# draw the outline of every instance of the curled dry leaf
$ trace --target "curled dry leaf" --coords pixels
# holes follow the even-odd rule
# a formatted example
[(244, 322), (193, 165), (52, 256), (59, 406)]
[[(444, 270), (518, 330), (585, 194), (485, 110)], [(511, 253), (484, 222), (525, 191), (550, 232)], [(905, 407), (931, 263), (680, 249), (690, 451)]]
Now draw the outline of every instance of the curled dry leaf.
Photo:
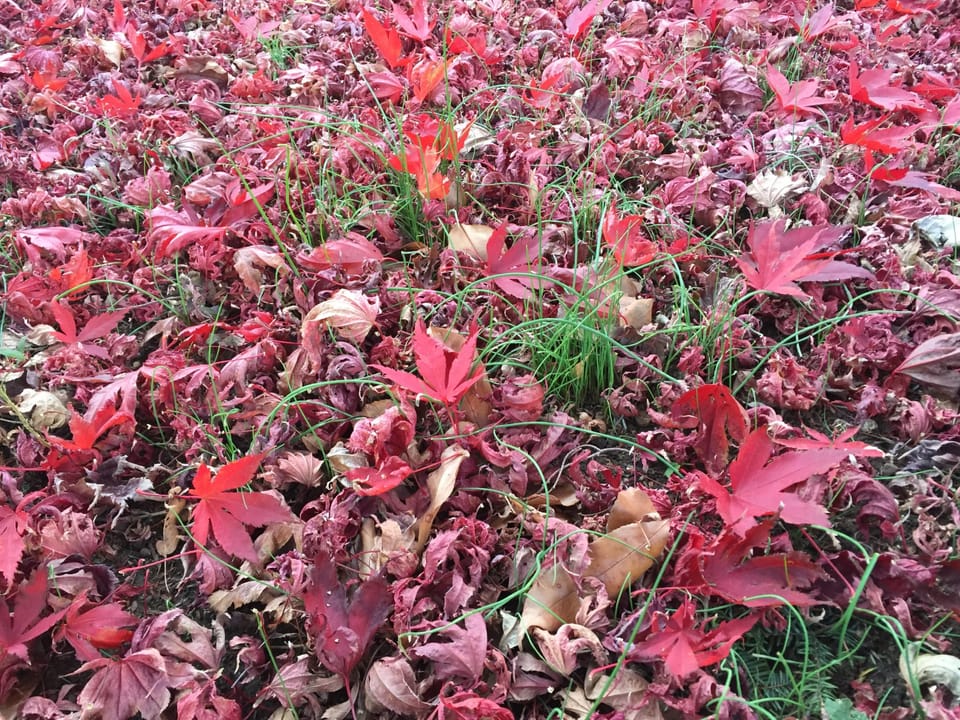
[(362, 342), (373, 327), (380, 312), (380, 299), (376, 296), (368, 296), (356, 290), (341, 289), (334, 293), (332, 297), (311, 309), (304, 318), (301, 328), (303, 342), (309, 353), (313, 347), (315, 353), (319, 353), (319, 341), (317, 337), (317, 325), (334, 328), (340, 337), (355, 342)]
[(917, 686), (922, 690), (935, 686), (939, 686), (949, 691), (954, 698), (960, 698), (960, 658), (947, 654), (920, 654), (918, 643), (912, 643), (906, 647), (900, 658), (899, 669), (902, 677), (909, 687)]
[(589, 700), (594, 701), (602, 697), (604, 703), (623, 713), (624, 720), (662, 720), (663, 716), (658, 701), (654, 698), (647, 698), (648, 682), (638, 673), (627, 668), (619, 668), (611, 680), (611, 675), (596, 672), (588, 673), (584, 685), (585, 695)]
[(446, 448), (442, 453), (439, 467), (427, 476), (427, 484), (431, 499), (430, 505), (419, 521), (415, 551), (418, 555), (425, 546), (435, 518), (441, 506), (452, 495), (460, 467), (465, 458), (469, 456), (469, 452), (464, 448), (458, 445), (453, 445)]
[(17, 398), (17, 407), (21, 413), (29, 417), (31, 425), (35, 428), (41, 430), (51, 430), (64, 426), (70, 420), (71, 414), (64, 404), (54, 393), (47, 391), (37, 391), (30, 389), (25, 389)]
[(183, 537), (180, 531), (180, 518), (186, 504), (185, 498), (171, 494), (165, 504), (167, 512), (164, 519), (161, 539), (156, 542), (155, 546), (158, 553), (161, 557), (168, 557), (176, 552)]
[(412, 552), (415, 542), (412, 526), (404, 530), (396, 520), (390, 519), (378, 521), (370, 516), (363, 521), (360, 534), (362, 549), (358, 562), (358, 569), (362, 580), (378, 573), (393, 559), (395, 563), (409, 561), (415, 567), (417, 561)]
[[(660, 518), (647, 495), (640, 489), (634, 488), (620, 492), (608, 519), (607, 534), (592, 541), (589, 546), (590, 562), (581, 575), (600, 579), (610, 597), (616, 597), (622, 589), (638, 579), (649, 569), (666, 546), (669, 535), (669, 522)], [(538, 627), (548, 631), (555, 630), (565, 623), (573, 622), (581, 603), (578, 584), (563, 566), (555, 565), (540, 573), (525, 598), (521, 621), (524, 628)]]
[(761, 206), (768, 209), (778, 208), (790, 196), (805, 191), (808, 186), (804, 180), (794, 177), (780, 169), (769, 169), (759, 172), (747, 188), (747, 193)]
[(449, 247), (458, 252), (462, 252), (482, 261), (487, 260), (487, 244), (495, 229), (487, 225), (467, 224), (458, 223), (448, 230), (448, 239)]
[(606, 652), (597, 634), (583, 625), (568, 623), (553, 633), (537, 628), (532, 631), (546, 663), (555, 671), (564, 676), (569, 676), (578, 666), (578, 656), (587, 653), (591, 654), (597, 664), (603, 664), (606, 659)]

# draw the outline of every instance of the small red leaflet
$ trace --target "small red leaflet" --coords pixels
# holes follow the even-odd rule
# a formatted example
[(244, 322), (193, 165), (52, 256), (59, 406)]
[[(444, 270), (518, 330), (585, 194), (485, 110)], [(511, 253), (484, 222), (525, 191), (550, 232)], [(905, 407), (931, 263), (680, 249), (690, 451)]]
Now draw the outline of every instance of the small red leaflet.
[(891, 154), (895, 154), (915, 144), (907, 140), (919, 130), (921, 125), (898, 126), (881, 129), (878, 128), (890, 117), (886, 115), (867, 121), (855, 126), (852, 114), (841, 128), (841, 138), (845, 144), (859, 146), (866, 149)]
[(113, 331), (127, 312), (121, 311), (96, 315), (89, 320), (82, 331), (78, 333), (74, 314), (70, 304), (62, 302), (50, 302), (50, 310), (54, 318), (60, 327), (60, 331), (54, 331), (50, 334), (55, 339), (68, 345), (75, 345), (88, 355), (107, 360), (111, 357), (107, 350), (92, 343), (92, 341), (104, 337)]
[(835, 281), (855, 278), (874, 279), (874, 275), (866, 269), (833, 259), (840, 251), (823, 251), (827, 247), (834, 244), (846, 233), (845, 228), (827, 225), (799, 227), (786, 230), (786, 221), (782, 219), (755, 224), (751, 227), (747, 240), (749, 251), (736, 260), (749, 286), (758, 290), (795, 297), (805, 301), (810, 297), (796, 284), (800, 282)]
[(113, 79), (114, 95), (106, 95), (95, 102), (95, 109), (103, 115), (119, 119), (129, 119), (136, 115), (142, 103), (142, 99), (140, 94), (133, 96), (128, 88), (118, 80)]
[(927, 110), (927, 105), (917, 94), (891, 84), (892, 71), (877, 68), (860, 72), (856, 61), (851, 61), (849, 68), (850, 95), (856, 101), (874, 106), (884, 110), (893, 111), (902, 109), (914, 112), (922, 112)]
[(40, 567), (17, 589), (12, 610), (6, 597), (0, 598), (0, 662), (6, 667), (10, 667), (6, 662), (10, 655), (24, 662), (29, 662), (27, 643), (47, 632), (66, 612), (66, 608), (41, 618), (42, 613), (47, 607), (48, 580), (46, 567)]
[(746, 437), (749, 427), (746, 411), (724, 384), (706, 384), (683, 393), (674, 403), (667, 419), (673, 427), (688, 428), (697, 428), (698, 438), (694, 448), (698, 456), (703, 462), (708, 472), (719, 475), (727, 465), (729, 448), (728, 437), (739, 443)]
[(505, 244), (506, 224), (501, 224), (488, 239), (486, 246), (486, 273), (493, 279), (493, 283), (507, 294), (517, 298), (529, 298), (532, 294), (532, 286), (541, 284), (539, 279), (527, 276), (538, 271), (541, 251), (540, 242), (536, 235), (530, 235), (507, 249)]
[(438, 401), (449, 407), (455, 406), (472, 386), (484, 376), (482, 367), (471, 371), (476, 359), (476, 347), (479, 331), (478, 327), (473, 327), (460, 352), (454, 352), (428, 334), (422, 319), (418, 319), (413, 335), (413, 349), (417, 367), (422, 379), (411, 373), (375, 364), (371, 365), (389, 379), (399, 390), (425, 396)]
[(573, 10), (567, 17), (565, 21), (565, 34), (570, 38), (575, 40), (583, 36), (590, 27), (595, 17), (600, 13), (604, 12), (612, 0), (588, 0), (583, 7)]
[(109, 650), (116, 649), (133, 636), (133, 632), (124, 628), (136, 625), (140, 619), (127, 612), (117, 603), (95, 604), (87, 600), (85, 591), (75, 599), (67, 609), (64, 624), (56, 631), (55, 638), (59, 640), (65, 639), (74, 649), (78, 658), (85, 662), (101, 658), (100, 649)]
[(827, 447), (807, 450), (792, 450), (772, 458), (774, 444), (768, 434), (766, 425), (753, 431), (745, 440), (736, 459), (729, 465), (730, 491), (721, 485), (714, 478), (702, 473), (696, 473), (697, 482), (703, 490), (716, 498), (717, 510), (727, 527), (742, 536), (757, 524), (756, 518), (778, 514), (784, 521), (794, 524), (811, 524), (825, 526), (830, 524), (826, 511), (814, 501), (801, 498), (798, 494), (788, 490), (814, 475), (827, 472), (848, 457), (849, 453), (845, 450)]
[(621, 216), (617, 214), (615, 202), (611, 204), (603, 218), (602, 227), (602, 235), (605, 243), (611, 248), (614, 258), (618, 264), (624, 267), (635, 267), (647, 264), (654, 259), (660, 248), (644, 234), (642, 229), (645, 222), (644, 216), (631, 214)]
[(768, 84), (774, 93), (780, 110), (785, 113), (801, 115), (808, 114), (818, 114), (820, 106), (831, 104), (835, 101), (815, 95), (819, 84), (817, 79), (800, 81), (791, 85), (783, 74), (771, 65), (767, 70), (766, 77)]
[(193, 510), (192, 536), (198, 546), (205, 546), (211, 533), (224, 550), (234, 556), (256, 563), (259, 558), (245, 526), (257, 527), (270, 524), (296, 521), (295, 517), (282, 503), (276, 495), (265, 492), (231, 492), (249, 483), (266, 454), (262, 453), (244, 457), (224, 465), (213, 479), (209, 467), (205, 464), (200, 465), (193, 480), (193, 486), (184, 497), (198, 501)]
[(384, 59), (391, 68), (395, 68), (405, 63), (403, 56), (402, 42), (398, 33), (390, 27), (381, 23), (372, 13), (363, 7), (361, 11), (366, 31)]
[(432, 36), (432, 30), (436, 24), (436, 20), (430, 20), (424, 0), (412, 0), (411, 13), (409, 15), (396, 4), (393, 4), (393, 17), (399, 27), (405, 35), (421, 43), (426, 43)]
[(404, 461), (398, 457), (392, 455), (385, 458), (377, 467), (367, 467), (348, 469), (345, 474), (346, 479), (350, 481), (359, 495), (367, 496), (380, 495), (389, 491), (400, 485), (407, 477), (413, 473), (413, 469)]
[(703, 622), (697, 627), (694, 603), (686, 598), (678, 609), (669, 616), (661, 612), (654, 613), (651, 631), (647, 638), (635, 644), (629, 651), (629, 660), (647, 662), (663, 660), (668, 673), (678, 680), (682, 680), (697, 672), (700, 668), (712, 665), (727, 657), (733, 644), (755, 625), (759, 618), (756, 614), (742, 618), (723, 622), (708, 632), (702, 631)]

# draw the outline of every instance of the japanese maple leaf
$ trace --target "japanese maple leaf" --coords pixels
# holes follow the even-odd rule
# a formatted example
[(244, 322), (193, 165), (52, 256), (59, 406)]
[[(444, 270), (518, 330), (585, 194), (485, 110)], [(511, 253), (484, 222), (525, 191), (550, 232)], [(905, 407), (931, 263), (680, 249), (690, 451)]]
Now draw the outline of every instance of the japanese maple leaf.
[(758, 614), (721, 623), (711, 631), (705, 633), (695, 622), (695, 608), (693, 603), (687, 598), (669, 618), (665, 613), (655, 612), (650, 633), (646, 639), (635, 644), (629, 651), (630, 661), (650, 662), (663, 659), (667, 672), (678, 680), (682, 680), (697, 672), (700, 668), (712, 665), (727, 657), (732, 646), (760, 620)]
[(362, 8), (361, 11), (366, 31), (384, 59), (391, 68), (396, 68), (403, 63), (403, 55), (402, 42), (399, 34), (390, 27), (382, 23), (366, 8)]
[(756, 549), (769, 544), (773, 519), (754, 527), (742, 538), (731, 532), (725, 531), (707, 549), (701, 549), (694, 558), (702, 585), (694, 590), (698, 592), (708, 591), (729, 601), (749, 607), (775, 607), (786, 603), (803, 608), (819, 602), (803, 591), (822, 575), (820, 568), (803, 553), (796, 551), (758, 555)]
[(583, 6), (572, 11), (567, 17), (565, 21), (565, 34), (570, 38), (575, 40), (581, 37), (588, 30), (597, 14), (602, 13), (610, 3), (611, 0), (589, 0)]
[(76, 345), (86, 354), (106, 360), (110, 359), (110, 355), (107, 350), (91, 343), (92, 341), (104, 337), (113, 331), (125, 315), (127, 311), (120, 311), (92, 316), (82, 331), (78, 335), (75, 316), (69, 304), (62, 302), (50, 302), (50, 310), (61, 330), (50, 333), (53, 338), (68, 345)]
[(773, 91), (780, 109), (786, 113), (802, 115), (807, 114), (817, 114), (819, 106), (831, 104), (835, 101), (815, 95), (820, 82), (816, 79), (797, 82), (791, 85), (783, 74), (771, 65), (767, 70), (766, 77), (768, 84)]
[(833, 281), (858, 278), (873, 279), (873, 274), (865, 269), (832, 259), (839, 251), (818, 252), (840, 239), (845, 232), (844, 228), (826, 225), (798, 227), (785, 231), (786, 221), (782, 219), (752, 225), (747, 240), (749, 252), (739, 257), (737, 262), (746, 279), (749, 286), (755, 289), (795, 297), (804, 301), (810, 297), (795, 283), (800, 282)]
[(29, 659), (27, 643), (46, 633), (65, 613), (64, 609), (40, 618), (47, 605), (46, 599), (48, 590), (47, 570), (45, 566), (35, 571), (31, 577), (20, 585), (16, 594), (12, 611), (6, 598), (0, 598), (0, 666), (6, 667), (5, 661), (9, 655), (27, 663)]
[(272, 523), (292, 522), (296, 519), (275, 495), (264, 492), (229, 492), (249, 483), (266, 453), (261, 453), (244, 457), (224, 465), (213, 479), (210, 470), (204, 463), (199, 466), (193, 481), (193, 487), (185, 496), (199, 501), (193, 509), (193, 522), (191, 530), (195, 542), (200, 546), (206, 545), (211, 532), (221, 547), (230, 554), (254, 563), (258, 562), (257, 553), (245, 526), (259, 527)]
[(94, 448), (98, 440), (111, 428), (130, 422), (134, 423), (134, 417), (126, 411), (119, 411), (112, 404), (100, 406), (89, 420), (74, 412), (68, 424), (72, 434), (72, 441), (59, 438), (53, 439), (56, 445), (69, 450), (90, 450)]
[(422, 102), (431, 96), (438, 86), (442, 83), (446, 76), (447, 65), (444, 59), (434, 60), (426, 58), (408, 67), (407, 78), (410, 83), (415, 98)]
[(387, 618), (393, 605), (393, 597), (386, 582), (380, 576), (373, 576), (362, 582), (353, 594), (352, 600), (348, 602), (346, 590), (337, 577), (336, 565), (330, 556), (322, 554), (316, 559), (309, 586), (303, 595), (304, 605), (309, 616), (317, 657), (326, 668), (346, 679), (366, 652), (375, 633)]
[(389, 491), (400, 485), (414, 471), (409, 465), (397, 456), (389, 456), (376, 467), (355, 468), (348, 470), (345, 474), (346, 479), (350, 481), (359, 495), (369, 496), (374, 495), (380, 495)]
[(510, 296), (518, 298), (529, 298), (532, 294), (532, 288), (539, 279), (515, 275), (537, 273), (541, 251), (539, 239), (535, 235), (531, 235), (507, 249), (505, 244), (506, 224), (500, 224), (486, 241), (486, 274), (493, 278), (493, 283)]
[(916, 94), (891, 84), (892, 71), (877, 68), (860, 72), (856, 61), (851, 61), (849, 68), (850, 93), (852, 98), (859, 102), (890, 111), (904, 109), (916, 112), (924, 111), (926, 107), (921, 98)]
[(128, 88), (117, 80), (113, 79), (114, 95), (107, 95), (97, 100), (95, 104), (96, 109), (102, 114), (111, 117), (121, 119), (131, 118), (137, 114), (142, 102), (140, 94), (133, 96)]
[(612, 250), (615, 259), (619, 265), (626, 267), (634, 267), (646, 264), (653, 260), (659, 250), (658, 246), (646, 237), (642, 230), (645, 220), (642, 215), (625, 215), (621, 216), (617, 214), (614, 202), (609, 208), (604, 216), (601, 229), (604, 241)]
[(800, 36), (805, 42), (809, 42), (826, 33), (838, 25), (839, 21), (834, 15), (835, 9), (832, 4), (825, 5), (808, 17), (793, 16), (792, 23), (795, 29), (799, 32)]
[(849, 453), (842, 449), (826, 448), (790, 451), (771, 459), (774, 445), (765, 425), (751, 432), (741, 446), (737, 458), (729, 465), (730, 490), (723, 487), (714, 478), (702, 473), (697, 474), (700, 487), (716, 498), (717, 510), (727, 527), (742, 536), (757, 524), (756, 517), (777, 515), (786, 522), (794, 524), (812, 524), (826, 526), (830, 524), (825, 510), (814, 501), (804, 499), (790, 489), (814, 475), (826, 472), (848, 457)]
[(152, 648), (130, 653), (120, 659), (102, 657), (85, 663), (77, 672), (95, 671), (80, 693), (78, 701), (84, 712), (84, 717), (114, 718), (119, 719), (132, 717), (138, 713), (146, 720), (153, 720), (160, 717), (171, 701), (169, 686), (179, 682), (178, 676), (170, 672), (163, 657), (158, 650)]
[(0, 579), (4, 580), (6, 584), (12, 583), (20, 560), (25, 549), (25, 536), (29, 520), (29, 515), (18, 507), (13, 509), (4, 504), (0, 508), (0, 546), (3, 550), (0, 554)]
[(906, 168), (894, 167), (875, 163), (872, 152), (864, 149), (864, 162), (866, 171), (870, 180), (878, 180), (892, 186), (923, 190), (929, 192), (949, 201), (960, 202), (960, 191), (933, 181), (931, 173), (910, 170)]
[(421, 376), (376, 364), (370, 365), (378, 370), (401, 390), (429, 397), (451, 407), (456, 405), (467, 391), (484, 375), (481, 367), (471, 371), (476, 359), (476, 347), (479, 329), (474, 327), (459, 352), (454, 352), (428, 334), (422, 319), (418, 319), (413, 335), (413, 348), (416, 364)]
[(698, 438), (694, 449), (709, 472), (718, 474), (726, 467), (729, 449), (728, 436), (738, 443), (746, 437), (749, 427), (746, 411), (724, 384), (706, 384), (685, 392), (672, 405), (669, 417), (675, 427), (688, 428), (697, 427)]
[(898, 153), (909, 146), (908, 139), (919, 129), (921, 125), (911, 125), (903, 127), (878, 128), (890, 117), (886, 115), (854, 126), (853, 116), (849, 117), (841, 128), (841, 138), (845, 144), (858, 146), (871, 150), (892, 154)]
[(564, 83), (560, 86), (560, 82), (564, 77), (564, 73), (558, 72), (550, 75), (544, 78), (538, 83), (531, 84), (528, 88), (525, 89), (522, 95), (523, 100), (535, 108), (540, 109), (548, 109), (560, 95), (569, 87), (569, 83)]
[(841, 450), (852, 456), (861, 457), (884, 457), (884, 452), (877, 448), (858, 441), (851, 440), (861, 428), (855, 426), (844, 431), (835, 438), (831, 438), (824, 434), (810, 428), (805, 428), (808, 438), (774, 438), (774, 442), (780, 445), (797, 450), (811, 450), (825, 448)]
[(436, 21), (428, 19), (428, 12), (424, 0), (412, 0), (411, 14), (409, 15), (397, 5), (393, 3), (393, 17), (402, 32), (409, 37), (421, 43), (427, 42), (431, 37)]
[(179, 212), (170, 205), (160, 205), (147, 212), (149, 223), (149, 240), (156, 245), (156, 257), (161, 258), (169, 257), (190, 246), (198, 243), (207, 244), (219, 244), (224, 238), (229, 228), (225, 226), (211, 226), (194, 211), (186, 207)]
[(441, 155), (435, 148), (431, 147), (426, 148), (406, 145), (401, 154), (395, 154), (388, 158), (388, 163), (394, 170), (411, 174), (416, 178), (418, 189), (423, 196), (430, 199), (441, 199), (447, 196), (452, 183), (446, 175), (439, 171), (441, 160)]
[(170, 48), (166, 42), (161, 42), (149, 51), (147, 51), (146, 37), (141, 34), (133, 23), (128, 23), (125, 31), (125, 35), (129, 43), (133, 55), (137, 60), (138, 64), (142, 64), (150, 62), (164, 56), (170, 52)]
[(75, 599), (67, 609), (63, 624), (55, 635), (56, 639), (66, 639), (74, 649), (78, 658), (83, 661), (97, 660), (102, 657), (99, 650), (114, 650), (132, 637), (133, 632), (127, 628), (138, 623), (139, 619), (126, 611), (117, 603), (91, 604), (84, 593)]

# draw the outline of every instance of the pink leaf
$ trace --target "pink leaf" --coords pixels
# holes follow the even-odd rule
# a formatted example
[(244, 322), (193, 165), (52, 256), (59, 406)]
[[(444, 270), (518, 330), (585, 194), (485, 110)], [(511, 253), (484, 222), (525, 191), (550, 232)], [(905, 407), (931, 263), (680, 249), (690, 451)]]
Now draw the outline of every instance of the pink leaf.
[(96, 671), (81, 691), (78, 700), (86, 715), (95, 716), (104, 720), (126, 720), (138, 713), (146, 720), (158, 719), (170, 703), (171, 697), (168, 684), (174, 681), (167, 669), (164, 659), (158, 650), (152, 648), (129, 654), (122, 659), (102, 658), (85, 663), (77, 672)]

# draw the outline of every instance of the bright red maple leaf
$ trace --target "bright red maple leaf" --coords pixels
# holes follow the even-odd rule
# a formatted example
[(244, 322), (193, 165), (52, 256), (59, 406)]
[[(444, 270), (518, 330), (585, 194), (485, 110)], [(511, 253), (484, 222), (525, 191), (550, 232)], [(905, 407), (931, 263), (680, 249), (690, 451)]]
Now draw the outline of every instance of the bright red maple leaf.
[(818, 601), (805, 592), (824, 573), (804, 553), (796, 551), (782, 553), (758, 554), (758, 549), (770, 545), (770, 532), (775, 520), (771, 519), (749, 530), (744, 538), (726, 530), (708, 544), (699, 530), (690, 531), (690, 541), (677, 560), (676, 581), (695, 594), (712, 594), (731, 602), (751, 607), (776, 607), (786, 603), (799, 607), (815, 605)]
[(387, 457), (376, 467), (353, 468), (346, 471), (345, 476), (353, 485), (358, 494), (365, 496), (380, 495), (389, 491), (400, 485), (414, 471), (408, 464), (397, 456), (392, 455)]
[(600, 13), (604, 12), (612, 0), (589, 0), (581, 7), (573, 10), (566, 18), (564, 26), (565, 34), (570, 38), (575, 40), (583, 36), (590, 27), (595, 17)]
[(926, 105), (917, 94), (891, 84), (892, 71), (877, 68), (860, 72), (856, 61), (851, 61), (849, 68), (850, 93), (852, 98), (859, 102), (890, 111), (905, 109), (915, 112), (921, 112), (927, 109)]
[(523, 100), (536, 109), (547, 109), (569, 88), (569, 83), (559, 84), (565, 77), (563, 72), (557, 72), (545, 77), (540, 81), (532, 84), (525, 89), (522, 95)]
[(810, 428), (804, 428), (809, 438), (780, 438), (774, 437), (773, 440), (779, 445), (797, 450), (811, 450), (825, 448), (841, 450), (852, 456), (861, 457), (884, 457), (884, 452), (877, 448), (858, 441), (851, 440), (861, 428), (855, 426), (844, 431), (835, 438), (831, 438), (824, 434)]
[(87, 354), (105, 360), (111, 359), (107, 350), (91, 343), (92, 341), (104, 337), (113, 331), (125, 315), (126, 310), (92, 316), (81, 332), (77, 332), (76, 320), (72, 309), (68, 303), (62, 302), (50, 302), (50, 310), (54, 318), (60, 327), (60, 331), (52, 331), (51, 336), (55, 339), (68, 345), (75, 345)]
[(617, 215), (616, 204), (612, 203), (604, 216), (601, 228), (604, 241), (611, 249), (616, 262), (622, 267), (635, 267), (647, 264), (654, 259), (660, 248), (644, 234), (642, 228), (646, 221), (642, 215)]
[(864, 163), (868, 177), (872, 180), (877, 180), (893, 186), (922, 190), (936, 195), (944, 199), (954, 202), (960, 202), (960, 190), (937, 183), (931, 178), (936, 177), (931, 173), (910, 170), (900, 167), (890, 167), (886, 165), (875, 163), (871, 150), (864, 150)]
[(386, 376), (399, 390), (429, 397), (442, 403), (448, 407), (456, 406), (469, 389), (484, 376), (482, 368), (472, 369), (476, 360), (476, 347), (479, 329), (475, 326), (459, 351), (455, 352), (428, 334), (422, 319), (418, 319), (413, 335), (413, 348), (416, 364), (421, 376), (376, 364), (370, 365)]
[(125, 628), (138, 624), (139, 618), (127, 612), (117, 603), (91, 604), (84, 593), (75, 599), (67, 609), (63, 625), (57, 631), (54, 637), (58, 640), (65, 639), (74, 649), (78, 658), (85, 662), (101, 658), (100, 649), (112, 650), (117, 648), (132, 637), (133, 632)]
[(833, 100), (815, 95), (820, 82), (816, 79), (800, 81), (791, 85), (784, 75), (776, 67), (770, 66), (767, 70), (766, 77), (768, 84), (775, 95), (780, 110), (786, 113), (799, 115), (810, 114), (819, 114), (819, 106), (834, 104)]
[(741, 445), (737, 458), (729, 465), (730, 491), (713, 478), (703, 473), (696, 473), (699, 487), (716, 498), (717, 510), (727, 527), (742, 536), (758, 523), (755, 518), (777, 514), (782, 520), (794, 524), (811, 524), (825, 526), (830, 524), (826, 511), (814, 501), (801, 498), (798, 494), (788, 490), (814, 475), (826, 472), (848, 457), (849, 453), (842, 449), (826, 448), (789, 451), (771, 459), (774, 445), (768, 434), (766, 425), (753, 431)]
[(19, 507), (13, 509), (4, 504), (0, 504), (0, 547), (4, 548), (0, 556), (0, 577), (7, 585), (13, 582), (17, 567), (25, 549), (25, 536), (29, 521), (29, 515)]
[(879, 129), (879, 126), (885, 122), (889, 116), (884, 116), (855, 125), (852, 114), (841, 128), (841, 139), (845, 144), (858, 146), (868, 149), (895, 155), (913, 144), (908, 142), (908, 138), (912, 137), (921, 126), (917, 125)]
[(389, 166), (399, 172), (407, 172), (416, 178), (418, 189), (423, 196), (429, 199), (443, 199), (449, 192), (452, 182), (440, 169), (442, 157), (439, 151), (433, 147), (426, 147), (406, 145), (400, 153), (392, 155), (388, 159)]
[(393, 3), (393, 17), (402, 32), (409, 37), (421, 43), (426, 43), (432, 36), (432, 32), (437, 20), (430, 20), (424, 0), (412, 0), (411, 14), (408, 14), (397, 5)]
[(41, 618), (42, 613), (47, 607), (46, 599), (48, 590), (47, 570), (45, 566), (36, 570), (30, 578), (21, 584), (16, 593), (12, 611), (6, 598), (0, 598), (0, 666), (4, 666), (8, 655), (27, 663), (29, 659), (27, 643), (39, 637), (49, 630), (65, 614), (66, 608)]
[(709, 632), (704, 632), (696, 623), (695, 606), (691, 600), (685, 599), (680, 606), (669, 616), (661, 612), (654, 613), (649, 635), (643, 640), (636, 643), (629, 651), (630, 661), (650, 662), (662, 659), (668, 673), (678, 680), (683, 680), (702, 668), (714, 664), (727, 657), (734, 644), (759, 621), (759, 615), (752, 615), (742, 618), (723, 622)]
[(505, 244), (506, 232), (506, 224), (500, 224), (486, 242), (486, 272), (496, 286), (512, 297), (527, 298), (532, 295), (532, 288), (540, 284), (539, 278), (529, 276), (538, 272), (541, 252), (540, 242), (536, 235), (530, 235), (507, 249)]
[(130, 413), (123, 411), (118, 411), (113, 404), (98, 407), (92, 418), (88, 419), (74, 412), (68, 424), (72, 434), (72, 440), (67, 440), (60, 438), (52, 438), (53, 442), (59, 447), (69, 450), (91, 450), (108, 429), (127, 423), (133, 423), (135, 419)]
[(407, 78), (410, 83), (415, 98), (422, 102), (430, 97), (446, 77), (447, 67), (446, 61), (442, 59), (435, 60), (426, 58), (407, 67)]
[(365, 653), (376, 632), (387, 618), (393, 606), (393, 597), (385, 580), (378, 576), (373, 576), (360, 583), (349, 602), (345, 589), (337, 577), (336, 566), (332, 558), (322, 553), (316, 560), (309, 584), (302, 597), (311, 625), (311, 630), (315, 640), (315, 653), (324, 667), (338, 674), (346, 680)]
[(381, 23), (367, 8), (362, 8), (361, 12), (366, 31), (384, 59), (391, 68), (395, 68), (405, 63), (403, 55), (402, 41), (399, 34), (393, 28)]
[(834, 281), (850, 279), (874, 279), (874, 275), (866, 269), (833, 259), (840, 251), (822, 251), (828, 246), (836, 243), (846, 232), (844, 228), (826, 225), (799, 227), (786, 230), (786, 221), (781, 219), (752, 225), (747, 240), (749, 251), (737, 259), (737, 263), (744, 275), (749, 286), (757, 290), (790, 296), (805, 300), (810, 298), (796, 283), (801, 282)]
[(262, 453), (243, 457), (224, 465), (213, 479), (209, 467), (205, 464), (200, 465), (193, 480), (193, 486), (184, 497), (199, 500), (193, 510), (193, 522), (191, 530), (195, 542), (200, 546), (206, 545), (211, 532), (221, 547), (232, 555), (255, 563), (259, 560), (256, 551), (245, 526), (258, 527), (269, 524), (296, 521), (295, 517), (274, 494), (263, 492), (229, 492), (249, 483), (266, 454)]
[(128, 119), (136, 116), (142, 103), (142, 97), (138, 92), (136, 96), (131, 94), (130, 90), (118, 80), (113, 79), (114, 95), (107, 95), (95, 101), (95, 108), (103, 115), (119, 119)]

